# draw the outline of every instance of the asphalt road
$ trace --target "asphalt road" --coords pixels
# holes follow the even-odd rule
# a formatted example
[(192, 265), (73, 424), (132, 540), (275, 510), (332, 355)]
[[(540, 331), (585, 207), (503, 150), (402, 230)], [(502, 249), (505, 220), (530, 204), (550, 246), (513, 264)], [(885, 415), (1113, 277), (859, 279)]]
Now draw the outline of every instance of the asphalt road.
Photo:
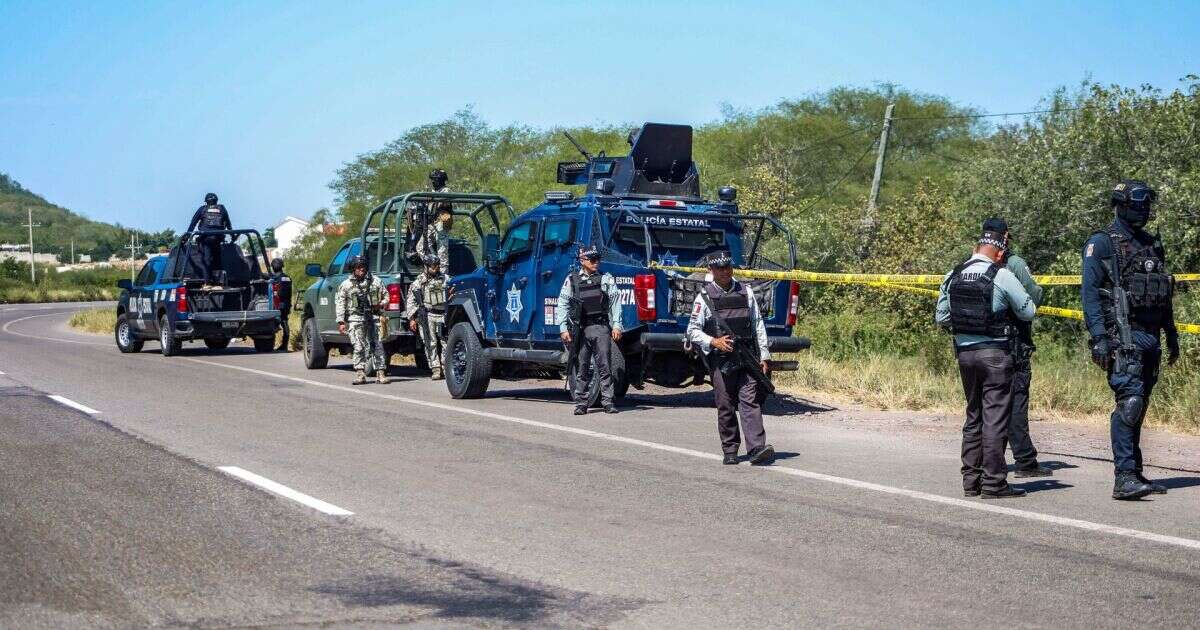
[[(72, 306), (0, 308), (0, 627), (70, 626), (375, 624), (666, 627), (929, 626), (1192, 627), (1200, 625), (1200, 473), (1155, 470), (1172, 489), (1168, 495), (1134, 503), (1111, 501), (1111, 463), (1057, 455), (1055, 478), (1026, 484), (1028, 498), (995, 502), (960, 497), (957, 452), (946, 434), (857, 430), (828, 407), (791, 399), (772, 407), (767, 436), (783, 456), (774, 467), (720, 466), (709, 390), (634, 392), (621, 415), (571, 416), (569, 400), (554, 383), (495, 382), (486, 400), (456, 401), (418, 373), (395, 367), (393, 384), (351, 387), (347, 361), (335, 358), (327, 370), (307, 371), (298, 353), (261, 355), (238, 347), (216, 354), (189, 344), (179, 357), (163, 358), (152, 341), (140, 355), (120, 355), (108, 337), (78, 334), (64, 326)], [(226, 470), (283, 485), (303, 496), (286, 498), (257, 487)]]

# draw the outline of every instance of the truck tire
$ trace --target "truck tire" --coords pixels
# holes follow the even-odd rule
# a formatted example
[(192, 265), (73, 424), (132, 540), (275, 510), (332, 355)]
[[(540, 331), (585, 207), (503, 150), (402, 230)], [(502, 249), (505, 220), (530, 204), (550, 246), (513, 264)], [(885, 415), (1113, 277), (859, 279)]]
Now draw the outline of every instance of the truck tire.
[(490, 381), (492, 361), (484, 356), (481, 342), (469, 322), (459, 322), (451, 330), (446, 343), (446, 358), (450, 360), (446, 366), (446, 384), (452, 399), (479, 398), (486, 392)]
[(302, 345), (305, 364), (308, 369), (324, 369), (328, 363), (328, 349), (322, 341), (315, 317), (310, 317), (304, 320), (302, 328)]
[(253, 337), (252, 339), (255, 350), (261, 353), (270, 352), (274, 351), (275, 345), (275, 336), (269, 337)]
[(120, 352), (125, 353), (136, 353), (141, 352), (144, 344), (143, 340), (136, 338), (135, 334), (131, 327), (125, 314), (121, 314), (118, 319), (114, 329), (114, 334), (117, 346)]
[(614, 341), (611, 352), (611, 365), (610, 367), (614, 385), (614, 401), (623, 401), (629, 389), (629, 381), (627, 375), (625, 356), (622, 354), (620, 346)]
[(173, 334), (166, 314), (160, 316), (159, 323), (160, 330), (159, 335), (162, 356), (167, 357), (173, 356), (179, 353), (181, 343)]
[[(610, 357), (610, 372), (613, 380), (614, 390), (614, 402), (622, 400), (628, 391), (629, 384), (626, 377), (625, 358), (616, 342), (611, 342)], [(596, 378), (590, 378), (595, 369), (595, 355), (593, 355), (591, 363), (588, 368), (589, 386), (587, 394), (587, 407), (594, 407), (600, 404), (600, 380)], [(575, 367), (571, 366), (568, 371), (567, 386), (569, 395), (573, 395), (577, 376)]]
[(207, 348), (213, 350), (219, 350), (227, 348), (231, 341), (229, 338), (204, 338), (204, 343)]

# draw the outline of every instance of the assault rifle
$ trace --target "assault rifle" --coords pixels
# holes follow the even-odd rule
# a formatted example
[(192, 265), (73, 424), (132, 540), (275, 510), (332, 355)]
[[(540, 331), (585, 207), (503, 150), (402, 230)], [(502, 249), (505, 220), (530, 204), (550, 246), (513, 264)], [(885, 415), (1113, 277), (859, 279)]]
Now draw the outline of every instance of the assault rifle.
[[(752, 354), (751, 348), (741, 342), (726, 323), (718, 314), (707, 294), (702, 289), (700, 295), (714, 322), (719, 336), (729, 336), (734, 339), (733, 344), (733, 351), (726, 363), (722, 367), (722, 373), (726, 372), (725, 366), (739, 367), (745, 370), (749, 375), (767, 395), (775, 394), (775, 388), (767, 376), (762, 370), (756, 349)], [(713, 352), (721, 352), (715, 348)]]
[[(380, 334), (378, 335), (386, 334), (386, 330), (380, 333), (376, 333), (376, 311), (379, 305), (371, 303), (370, 294), (370, 290), (373, 279), (368, 276), (365, 289), (355, 294), (355, 310), (363, 319), (367, 334), (369, 339), (373, 338), (372, 335)], [(379, 323), (386, 327), (385, 321), (382, 315)]]
[(1112, 368), (1114, 372), (1137, 375), (1141, 373), (1142, 367), (1139, 352), (1132, 339), (1132, 329), (1130, 323), (1129, 301), (1127, 293), (1121, 283), (1117, 263), (1116, 252), (1110, 260), (1110, 265), (1104, 266), (1113, 286), (1111, 290), (1100, 289), (1100, 293), (1107, 296), (1111, 305), (1110, 320), (1115, 327), (1119, 344), (1113, 355), (1114, 364)]
[(570, 341), (567, 345), (568, 359), (567, 365), (569, 370), (574, 364), (582, 343), (583, 332), (582, 321), (583, 317), (582, 308), (582, 301), (572, 293), (568, 298), (566, 322)]

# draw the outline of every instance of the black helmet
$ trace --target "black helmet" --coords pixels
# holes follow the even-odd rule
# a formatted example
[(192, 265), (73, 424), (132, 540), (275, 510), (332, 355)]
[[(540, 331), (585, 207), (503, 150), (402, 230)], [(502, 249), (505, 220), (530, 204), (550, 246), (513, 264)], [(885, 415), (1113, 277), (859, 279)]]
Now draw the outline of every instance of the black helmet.
[(205, 195), (204, 200), (205, 204), (209, 205), (213, 205), (218, 202), (218, 198), (216, 194), (210, 192)]
[(440, 258), (436, 255), (432, 254), (427, 254), (421, 258), (423, 263), (425, 267), (439, 266), (440, 268), (441, 262)]
[(1110, 204), (1116, 211), (1117, 216), (1134, 227), (1140, 228), (1154, 218), (1152, 206), (1158, 196), (1145, 181), (1128, 179), (1116, 184), (1110, 194)]
[(276, 256), (271, 262), (271, 267), (273, 271), (278, 273), (283, 271), (284, 263), (282, 259)]
[(444, 187), (448, 181), (448, 176), (446, 172), (440, 168), (436, 168), (429, 173), (429, 180), (438, 188)]
[(366, 258), (360, 255), (356, 255), (351, 257), (348, 263), (348, 268), (352, 271), (360, 267), (366, 269), (368, 266)]

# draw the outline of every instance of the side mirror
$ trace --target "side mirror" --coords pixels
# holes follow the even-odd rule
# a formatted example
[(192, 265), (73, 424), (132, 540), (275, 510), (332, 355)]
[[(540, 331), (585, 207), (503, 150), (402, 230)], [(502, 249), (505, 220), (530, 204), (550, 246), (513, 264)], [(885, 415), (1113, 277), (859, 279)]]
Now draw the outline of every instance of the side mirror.
[(305, 274), (309, 277), (320, 278), (325, 276), (325, 275), (320, 264), (316, 263), (308, 263), (305, 267)]
[(501, 273), (503, 270), (505, 260), (502, 259), (502, 251), (498, 249), (490, 249), (485, 251), (485, 265), (488, 271), (492, 273)]
[(132, 290), (133, 284), (130, 279), (119, 279), (116, 283), (117, 287), (124, 290)]

